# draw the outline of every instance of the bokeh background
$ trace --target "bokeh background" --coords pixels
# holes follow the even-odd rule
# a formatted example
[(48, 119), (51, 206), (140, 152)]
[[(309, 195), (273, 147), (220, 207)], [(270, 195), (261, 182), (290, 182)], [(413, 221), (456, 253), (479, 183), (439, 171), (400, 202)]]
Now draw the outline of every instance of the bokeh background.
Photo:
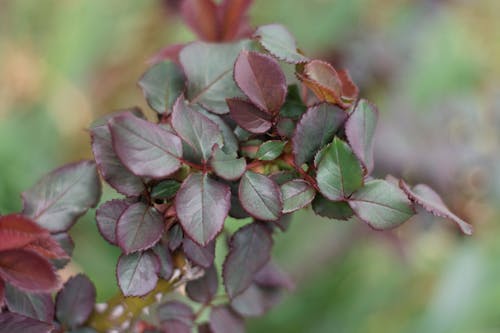
[[(249, 332), (326, 333), (332, 332), (387, 333), (487, 333), (500, 332), (500, 32), (500, 0), (256, 0), (251, 16), (254, 25), (277, 22), (287, 25), (307, 53), (330, 61), (337, 67), (348, 68), (364, 95), (380, 107), (381, 118), (376, 140), (376, 174), (404, 176), (412, 183), (425, 182), (438, 189), (453, 210), (474, 224), (476, 231), (473, 237), (463, 237), (451, 223), (425, 215), (392, 232), (375, 232), (362, 225), (323, 220), (307, 212), (298, 213), (289, 231), (276, 240), (275, 257), (296, 281), (296, 289), (284, 299), (283, 303), (265, 317), (249, 321)], [(182, 24), (176, 10), (179, 1), (141, 0), (0, 0), (0, 213), (17, 212), (21, 206), (19, 193), (35, 182), (42, 174), (63, 163), (91, 156), (87, 127), (92, 120), (113, 110), (135, 105), (148, 109), (136, 84), (150, 57), (168, 43), (191, 41), (194, 37)], [(76, 245), (72, 271), (83, 270), (96, 282), (99, 300), (104, 300), (115, 293), (114, 267), (118, 253), (99, 237), (94, 221), (94, 212), (90, 212), (72, 231)], [(106, 188), (105, 199), (116, 195)]]

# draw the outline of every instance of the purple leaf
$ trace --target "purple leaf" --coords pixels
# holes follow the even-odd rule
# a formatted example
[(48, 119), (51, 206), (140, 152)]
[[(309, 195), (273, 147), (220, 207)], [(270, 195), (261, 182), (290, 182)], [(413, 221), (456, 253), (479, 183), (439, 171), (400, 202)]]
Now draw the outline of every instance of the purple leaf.
[(119, 286), (124, 296), (144, 296), (154, 289), (158, 281), (159, 261), (156, 255), (149, 251), (144, 252), (139, 252), (128, 255), (123, 255), (119, 258), (116, 272)]
[(316, 194), (315, 190), (307, 181), (300, 179), (295, 179), (285, 183), (281, 186), (281, 190), (283, 201), (283, 213), (290, 213), (305, 207), (313, 200)]
[(193, 240), (200, 245), (205, 246), (217, 236), (222, 229), (230, 207), (230, 188), (226, 185), (220, 183), (208, 177), (206, 174), (194, 173), (189, 176), (183, 183), (177, 194), (175, 201), (175, 205), (178, 217), (185, 233)]
[(402, 179), (399, 183), (400, 188), (405, 192), (411, 201), (419, 205), (432, 214), (436, 216), (448, 219), (455, 223), (465, 235), (472, 235), (473, 231), (473, 227), (468, 223), (457, 216), (450, 211), (441, 198), (432, 188), (424, 184), (415, 185), (412, 190)]
[(187, 93), (187, 97), (191, 103), (198, 103), (212, 112), (219, 114), (224, 114), (228, 112), (228, 107), (226, 103), (226, 98), (241, 97), (242, 93), (233, 80), (233, 68), (237, 57), (243, 49), (248, 49), (252, 47), (252, 42), (248, 40), (244, 40), (234, 43), (215, 44), (200, 42), (194, 42), (184, 47), (180, 53), (180, 60), (188, 81)]
[(390, 229), (400, 225), (409, 219), (409, 218), (415, 214), (405, 193), (397, 187), (383, 180), (374, 180), (366, 183), (365, 186), (353, 194), (349, 201), (350, 206), (358, 217), (376, 230), (381, 230)]
[(140, 202), (130, 205), (124, 212), (123, 212), (118, 221), (116, 227), (116, 239), (118, 244), (125, 254), (148, 249), (152, 247), (158, 242), (162, 235), (164, 230), (164, 224), (162, 215), (154, 208)]
[(213, 263), (215, 256), (215, 240), (211, 241), (209, 244), (204, 247), (200, 246), (190, 239), (188, 238), (184, 238), (183, 243), (183, 249), (185, 254), (187, 258), (196, 264), (204, 268), (209, 268)]
[(0, 309), (2, 308), (5, 302), (5, 287), (6, 287), (5, 283), (1, 278), (0, 280)]
[(195, 317), (191, 307), (181, 302), (177, 301), (169, 301), (162, 304), (157, 308), (157, 316), (161, 323), (177, 321), (187, 326), (191, 327), (194, 323)]
[(174, 269), (174, 265), (172, 256), (167, 246), (162, 243), (159, 243), (152, 249), (158, 258), (160, 264), (159, 275), (162, 279), (169, 280), (173, 273)]
[(178, 170), (181, 165), (179, 160), (182, 156), (182, 144), (180, 138), (157, 125), (138, 118), (130, 114), (124, 114), (113, 118), (108, 123), (111, 131), (113, 144), (116, 153), (124, 165), (136, 175), (145, 177), (158, 178), (163, 178), (168, 176)]
[(17, 250), (8, 250), (0, 252), (0, 278), (16, 287), (26, 291), (37, 292), (49, 292), (59, 288), (59, 282), (51, 264), (44, 258), (30, 250), (15, 249)]
[(309, 59), (298, 52), (295, 39), (285, 27), (279, 24), (272, 24), (259, 27), (254, 34), (254, 36), (265, 49), (274, 56), (279, 59), (291, 63), (303, 63), (308, 61)]
[(79, 274), (67, 280), (62, 289), (57, 295), (56, 300), (56, 318), (65, 326), (71, 328), (75, 328), (83, 324), (89, 317), (93, 310), (96, 299), (96, 289), (90, 280), (86, 276)]
[(24, 205), (23, 214), (29, 216), (40, 225), (46, 229), (54, 233), (68, 230), (76, 221), (80, 217), (90, 208), (96, 206), (99, 201), (101, 193), (101, 186), (95, 163), (88, 161), (69, 164), (53, 171), (45, 176), (34, 186), (22, 194)]
[(256, 284), (263, 287), (270, 288), (282, 288), (290, 290), (294, 288), (294, 284), (290, 277), (273, 263), (274, 262), (269, 261), (255, 276), (254, 280)]
[(374, 164), (373, 158), (374, 136), (378, 118), (378, 112), (377, 108), (366, 100), (362, 99), (358, 103), (356, 107), (349, 117), (346, 123), (345, 128), (347, 139), (353, 151), (361, 162), (367, 174), (372, 172)]
[(214, 148), (212, 157), (210, 161), (210, 164), (216, 174), (223, 179), (228, 180), (237, 180), (242, 176), (246, 169), (246, 162), (245, 158), (237, 158), (237, 153), (226, 153), (221, 149), (217, 145)]
[(331, 104), (325, 103), (311, 107), (307, 110), (298, 123), (292, 140), (295, 163), (299, 168), (303, 164), (310, 161), (321, 148), (330, 143), (336, 133), (347, 118), (347, 114), (339, 108)]
[(250, 52), (245, 50), (241, 52), (236, 61), (234, 69), (234, 77), (237, 85), (245, 94), (250, 100), (254, 104), (262, 110), (269, 112), (267, 113), (275, 114), (279, 111), (285, 100), (287, 89), (285, 76), (278, 62), (269, 56), (256, 52)]
[(116, 225), (120, 217), (126, 209), (130, 206), (130, 202), (128, 200), (118, 199), (113, 199), (115, 200), (108, 201), (103, 204), (97, 209), (96, 214), (97, 227), (99, 231), (103, 238), (113, 245), (117, 245), (116, 234)]
[(269, 308), (267, 303), (265, 291), (258, 286), (253, 284), (244, 291), (244, 292), (238, 295), (233, 299), (231, 301), (231, 305), (232, 309), (240, 315), (244, 317), (258, 317), (264, 315)]
[(14, 286), (7, 285), (5, 289), (5, 300), (9, 311), (34, 319), (50, 323), (53, 321), (54, 315), (54, 303), (50, 294), (48, 293), (34, 293), (24, 292), (13, 287)]
[(362, 168), (357, 158), (352, 151), (347, 143), (335, 137), (332, 143), (325, 148), (318, 166), (316, 178), (319, 189), (324, 196), (333, 201), (339, 201), (349, 197), (355, 191), (362, 187), (363, 183), (363, 173)]
[(223, 144), (223, 138), (220, 130), (217, 124), (199, 112), (196, 111), (187, 105), (183, 97), (181, 96), (174, 105), (171, 119), (172, 125), (177, 134), (194, 149), (198, 157), (199, 157), (206, 162), (212, 154), (212, 149), (215, 144), (222, 146)]
[(247, 171), (241, 179), (239, 187), (239, 198), (243, 207), (249, 214), (258, 219), (264, 221), (275, 221), (282, 215), (283, 204), (279, 187), (273, 180), (266, 176), (249, 171)]
[(240, 228), (232, 237), (230, 243), (230, 249), (223, 266), (223, 278), (228, 297), (233, 298), (249, 287), (253, 280), (256, 273), (260, 271), (269, 260), (271, 248), (273, 243), (270, 233), (266, 227), (257, 223), (253, 223)]
[(271, 119), (272, 121), (272, 116), (259, 109), (251, 103), (247, 101), (236, 98), (226, 100), (229, 108), (231, 117), (236, 123), (244, 129), (252, 133), (259, 134), (267, 132), (272, 126)]
[(114, 150), (112, 143), (111, 133), (109, 128), (106, 123), (105, 125), (95, 127), (91, 129), (91, 141), (93, 154), (99, 170), (102, 176), (106, 182), (120, 193), (129, 196), (137, 196), (144, 191), (145, 187), (141, 179), (129, 171), (122, 163), (119, 159)]
[(189, 281), (186, 286), (186, 293), (190, 299), (203, 304), (207, 304), (212, 301), (217, 292), (218, 284), (217, 272), (215, 267), (213, 264), (211, 267), (205, 270), (204, 276), (196, 280)]
[(17, 333), (15, 332), (24, 333), (48, 333), (52, 332), (54, 327), (51, 324), (33, 319), (9, 312), (0, 313), (0, 333)]
[(213, 333), (245, 333), (245, 327), (243, 319), (232, 311), (229, 307), (225, 306), (217, 306), (212, 308), (209, 325)]
[(175, 251), (178, 247), (180, 247), (183, 241), (184, 236), (183, 233), (181, 226), (178, 224), (174, 224), (168, 231), (167, 240), (168, 238), (168, 246), (171, 252)]

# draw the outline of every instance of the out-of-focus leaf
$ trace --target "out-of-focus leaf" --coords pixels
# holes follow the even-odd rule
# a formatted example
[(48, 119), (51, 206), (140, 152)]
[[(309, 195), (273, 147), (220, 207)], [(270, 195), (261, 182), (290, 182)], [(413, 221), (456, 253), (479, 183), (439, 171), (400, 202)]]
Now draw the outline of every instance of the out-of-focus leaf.
[(280, 156), (287, 142), (286, 141), (276, 140), (271, 140), (263, 143), (259, 148), (256, 154), (256, 158), (260, 160), (263, 160), (268, 161), (273, 160)]
[(207, 174), (193, 173), (183, 183), (177, 194), (175, 202), (177, 212), (181, 225), (190, 238), (200, 245), (204, 246), (214, 239), (222, 229), (230, 207), (230, 187), (212, 179)]
[(6, 285), (4, 281), (0, 279), (0, 308), (3, 307), (3, 306), (5, 302), (5, 289)]
[(374, 164), (373, 159), (374, 136), (378, 117), (378, 111), (375, 106), (363, 99), (358, 102), (356, 107), (349, 117), (346, 123), (345, 128), (347, 139), (353, 151), (361, 162), (367, 174), (370, 174), (373, 169)]
[(120, 289), (125, 296), (144, 296), (154, 289), (158, 281), (159, 261), (157, 257), (150, 250), (145, 252), (139, 252), (127, 255), (121, 255), (118, 261), (116, 273)]
[(62, 269), (68, 264), (71, 259), (74, 249), (74, 244), (73, 240), (69, 234), (65, 232), (51, 235), (52, 239), (56, 241), (65, 253), (67, 255), (63, 258), (57, 259), (51, 259), (52, 264), (58, 269)]
[(374, 180), (366, 183), (365, 186), (353, 194), (349, 201), (351, 207), (359, 218), (373, 228), (378, 230), (391, 229), (405, 222), (414, 214), (409, 201), (405, 193), (397, 187), (383, 180)]
[(473, 227), (468, 223), (457, 216), (450, 211), (441, 198), (432, 188), (424, 184), (418, 184), (411, 189), (403, 180), (400, 180), (399, 185), (401, 189), (405, 192), (411, 201), (419, 205), (432, 214), (436, 216), (448, 219), (455, 223), (465, 235), (472, 235), (473, 231)]
[(310, 161), (320, 149), (330, 142), (347, 117), (347, 113), (332, 104), (324, 103), (319, 105), (311, 107), (307, 111), (298, 122), (292, 142), (296, 165), (300, 167), (304, 163)]
[(160, 263), (159, 274), (160, 277), (166, 280), (170, 279), (173, 273), (174, 269), (174, 264), (173, 259), (168, 247), (162, 243), (159, 243), (152, 249), (158, 258)]
[(36, 293), (24, 292), (6, 284), (5, 293), (5, 300), (9, 311), (34, 319), (50, 323), (53, 321), (54, 315), (54, 303), (50, 294), (48, 293)]
[(59, 282), (51, 264), (44, 258), (30, 250), (16, 249), (14, 250), (8, 250), (0, 252), (0, 277), (14, 286), (26, 291), (35, 292), (49, 292), (59, 288)]
[(173, 197), (177, 192), (180, 187), (181, 183), (175, 180), (169, 179), (162, 181), (154, 186), (151, 191), (151, 197), (155, 199), (168, 199)]
[(270, 114), (263, 111), (257, 108), (256, 106), (249, 102), (241, 99), (236, 98), (232, 98), (227, 100), (231, 117), (236, 123), (244, 129), (252, 133), (259, 134), (267, 132), (271, 128), (272, 124), (271, 122), (272, 118)]
[(162, 304), (157, 308), (157, 316), (161, 323), (163, 328), (169, 333), (178, 333), (191, 332), (191, 328), (194, 324), (195, 316), (191, 308), (187, 305), (181, 302), (177, 301), (169, 301)]
[(363, 185), (363, 175), (362, 168), (357, 158), (349, 147), (347, 143), (335, 137), (331, 145), (327, 146), (319, 164), (316, 177), (319, 189), (324, 196), (331, 200), (342, 200), (348, 197)]
[(236, 231), (232, 237), (230, 243), (230, 249), (223, 266), (223, 279), (227, 294), (230, 298), (234, 298), (250, 286), (256, 274), (269, 261), (270, 253), (272, 246), (272, 239), (270, 233), (264, 226), (257, 223), (252, 223)]
[(237, 85), (245, 94), (250, 100), (254, 104), (262, 110), (275, 114), (279, 111), (285, 100), (287, 91), (286, 80), (283, 72), (280, 67), (279, 63), (271, 57), (257, 52), (249, 52), (245, 50), (241, 52), (236, 61), (234, 69), (234, 77)]
[(181, 13), (187, 25), (198, 35), (200, 39), (208, 41), (217, 41), (219, 37), (219, 27), (217, 15), (217, 6), (213, 0), (183, 0), (181, 7)]
[(128, 207), (121, 215), (116, 225), (116, 239), (118, 244), (125, 254), (126, 254), (151, 248), (158, 242), (162, 235), (164, 228), (163, 217), (156, 209), (141, 202), (138, 202)]
[(106, 123), (105, 125), (94, 127), (91, 130), (91, 140), (93, 153), (98, 169), (106, 182), (120, 193), (129, 196), (136, 196), (143, 192), (145, 187), (141, 179), (129, 171), (122, 163), (119, 159), (114, 150), (112, 143), (111, 133), (109, 128)]
[(96, 299), (96, 290), (92, 282), (83, 274), (78, 274), (67, 281), (64, 285), (62, 290), (57, 294), (56, 301), (56, 317), (62, 324), (69, 328), (75, 328), (83, 324), (89, 317), (93, 310)]
[(189, 281), (186, 286), (186, 292), (189, 298), (197, 302), (204, 304), (208, 304), (213, 299), (217, 292), (218, 284), (217, 272), (215, 266), (213, 265), (205, 270), (204, 276), (194, 281)]
[(40, 225), (51, 232), (59, 232), (68, 230), (76, 221), (83, 214), (90, 208), (96, 206), (99, 201), (101, 193), (101, 186), (95, 163), (88, 161), (69, 164), (57, 169), (46, 175), (34, 186), (22, 194), (24, 205), (23, 214), (29, 216)]
[(288, 91), (285, 102), (283, 106), (280, 111), (280, 116), (295, 119), (299, 119), (301, 115), (305, 112), (307, 108), (303, 102), (301, 98), (298, 86), (296, 84), (288, 86)]
[(273, 180), (266, 176), (249, 171), (247, 171), (243, 176), (240, 182), (239, 189), (239, 198), (244, 209), (255, 218), (265, 221), (275, 221), (282, 215), (283, 204), (280, 191), (278, 185)]
[(45, 322), (40, 321), (23, 316), (10, 312), (0, 313), (0, 333), (12, 333), (16, 332), (29, 333), (50, 333), (54, 329), (53, 325)]
[(281, 190), (283, 201), (283, 213), (290, 213), (305, 207), (315, 198), (316, 192), (314, 188), (306, 181), (299, 179), (295, 179), (285, 183), (281, 186)]
[(19, 214), (9, 214), (11, 215), (0, 216), (0, 251), (18, 248), (21, 248), (38, 239), (51, 236), (48, 231), (44, 229), (28, 218)]
[(177, 98), (183, 92), (185, 79), (181, 69), (174, 63), (170, 61), (163, 61), (152, 66), (142, 76), (138, 83), (142, 90), (148, 104), (152, 109), (159, 113), (168, 113)]
[(126, 200), (120, 199), (115, 199), (110, 201), (106, 202), (99, 207), (96, 212), (96, 217), (97, 227), (99, 231), (103, 238), (109, 242), (110, 244), (117, 245), (116, 234), (116, 225), (123, 212), (132, 204)]
[(271, 24), (259, 27), (254, 34), (254, 36), (263, 47), (270, 53), (278, 59), (291, 63), (303, 63), (308, 61), (309, 59), (298, 52), (295, 39), (289, 31), (283, 26), (279, 24)]
[(167, 237), (168, 241), (168, 246), (171, 252), (175, 251), (178, 247), (182, 246), (181, 245), (184, 237), (182, 228), (181, 228), (180, 224), (177, 223), (169, 229)]
[(225, 306), (219, 306), (212, 308), (209, 325), (213, 333), (245, 333), (245, 327), (243, 319), (232, 311), (229, 307)]
[(240, 315), (246, 317), (258, 317), (263, 315), (281, 300), (282, 291), (278, 289), (269, 289), (263, 288), (255, 284), (253, 284), (242, 293), (231, 300), (231, 307)]
[(228, 44), (212, 44), (201, 42), (195, 42), (186, 46), (180, 53), (180, 60), (184, 69), (188, 82), (187, 95), (191, 103), (199, 103), (207, 109), (218, 114), (223, 114), (228, 112), (228, 108), (226, 102), (227, 98), (242, 96), (241, 92), (236, 85), (233, 79), (233, 67), (238, 55), (242, 50), (251, 48), (251, 41), (244, 40), (239, 42)]
[(184, 238), (183, 243), (183, 249), (186, 257), (196, 264), (204, 268), (208, 268), (213, 264), (215, 256), (215, 240), (212, 241), (207, 245), (203, 247), (197, 244), (189, 238)]
[(215, 123), (205, 116), (189, 107), (182, 97), (175, 102), (171, 120), (173, 128), (181, 138), (191, 146), (195, 151), (197, 156), (207, 162), (211, 155), (213, 146), (216, 144), (222, 147), (223, 143), (223, 139), (222, 134), (219, 128)]
[(290, 290), (294, 288), (294, 284), (290, 277), (278, 267), (270, 260), (263, 268), (261, 268), (254, 278), (254, 281), (257, 285), (268, 288), (282, 288)]
[(342, 220), (346, 220), (353, 216), (354, 214), (353, 210), (347, 202), (339, 201), (331, 201), (318, 193), (312, 203), (313, 210), (318, 216), (326, 217), (332, 219)]
[(109, 123), (114, 148), (121, 161), (130, 171), (139, 176), (155, 178), (162, 178), (168, 176), (178, 170), (181, 165), (179, 158), (182, 157), (182, 144), (180, 138), (157, 125), (133, 116), (129, 114), (124, 114), (111, 119)]
[(218, 147), (214, 147), (213, 154), (211, 159), (210, 164), (216, 174), (220, 177), (226, 180), (237, 180), (242, 176), (246, 169), (246, 162), (245, 158), (237, 158), (237, 155), (235, 153), (231, 154), (225, 152), (217, 146)]

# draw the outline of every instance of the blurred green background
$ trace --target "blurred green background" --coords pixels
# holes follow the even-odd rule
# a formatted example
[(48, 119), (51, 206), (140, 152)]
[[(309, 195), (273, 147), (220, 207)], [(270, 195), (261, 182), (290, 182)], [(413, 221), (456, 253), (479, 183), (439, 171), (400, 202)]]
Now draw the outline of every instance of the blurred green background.
[[(452, 208), (475, 225), (476, 233), (471, 237), (463, 237), (450, 223), (424, 215), (391, 232), (377, 233), (362, 225), (322, 220), (304, 211), (296, 215), (290, 231), (277, 237), (275, 253), (277, 260), (297, 281), (297, 289), (267, 316), (249, 321), (249, 332), (325, 333), (334, 332), (384, 333), (388, 332), (473, 333), (500, 332), (500, 210), (500, 19), (500, 0), (256, 0), (251, 16), (254, 24), (277, 22), (287, 25), (306, 53), (329, 60), (337, 67), (348, 68), (366, 97), (379, 106), (381, 118), (376, 141), (376, 174), (404, 175), (411, 183), (424, 182), (436, 187)], [(113, 110), (135, 105), (148, 109), (135, 82), (147, 66), (147, 60), (166, 44), (193, 40), (193, 36), (182, 24), (175, 9), (179, 1), (142, 0), (1, 0), (0, 5), (0, 213), (19, 211), (21, 204), (19, 193), (35, 182), (42, 174), (63, 163), (91, 156), (88, 134), (85, 129), (92, 120)], [(114, 273), (117, 252), (98, 237), (92, 211), (71, 231), (77, 245), (71, 271), (84, 270), (95, 282), (102, 301), (116, 292)], [(111, 190), (106, 189), (105, 198), (115, 196)]]

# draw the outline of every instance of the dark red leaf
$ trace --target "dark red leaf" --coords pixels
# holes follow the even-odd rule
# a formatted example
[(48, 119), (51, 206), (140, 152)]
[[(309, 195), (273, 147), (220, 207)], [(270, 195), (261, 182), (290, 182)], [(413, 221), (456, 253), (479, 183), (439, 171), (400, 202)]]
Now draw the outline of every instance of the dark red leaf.
[(450, 211), (441, 198), (435, 191), (425, 184), (421, 184), (414, 186), (412, 190), (402, 179), (399, 183), (400, 188), (405, 192), (411, 201), (419, 205), (432, 214), (436, 216), (448, 219), (455, 223), (465, 235), (472, 235), (473, 231), (473, 227), (468, 223), (457, 216)]
[(0, 310), (3, 307), (5, 299), (5, 283), (1, 278), (0, 280)]
[(187, 25), (197, 34), (200, 39), (208, 41), (217, 41), (219, 38), (217, 14), (217, 5), (211, 0), (184, 0), (181, 6), (181, 13)]
[(263, 225), (256, 223), (252, 223), (236, 231), (232, 237), (230, 243), (230, 249), (223, 266), (223, 277), (224, 283), (228, 296), (232, 298), (243, 292), (252, 282), (255, 276), (269, 260), (272, 243), (272, 239), (269, 230)]
[(342, 83), (336, 70), (329, 63), (319, 60), (312, 60), (305, 65), (302, 73), (298, 74), (299, 79), (309, 88), (313, 91), (317, 98), (321, 101), (335, 104), (341, 102), (342, 87)]
[(342, 96), (343, 101), (350, 103), (356, 100), (357, 97), (359, 93), (359, 89), (352, 80), (352, 79), (349, 73), (346, 69), (343, 69), (343, 70), (336, 71), (338, 75), (342, 84), (342, 93), (341, 98)]
[(225, 306), (217, 306), (212, 309), (210, 316), (210, 327), (213, 333), (245, 333), (245, 327), (243, 319), (232, 311), (229, 307)]
[(218, 282), (216, 267), (213, 264), (211, 267), (205, 270), (204, 276), (196, 280), (189, 281), (186, 286), (186, 292), (189, 298), (197, 302), (204, 304), (208, 304), (213, 299), (217, 292)]
[(38, 239), (45, 237), (50, 237), (49, 232), (38, 225), (27, 217), (17, 214), (11, 214), (11, 215), (0, 216), (0, 251), (12, 249), (21, 248)]
[(215, 256), (215, 240), (211, 241), (209, 244), (204, 247), (200, 246), (190, 239), (188, 238), (184, 238), (183, 243), (183, 249), (185, 254), (187, 258), (196, 264), (204, 268), (209, 268), (213, 263)]
[(279, 111), (285, 100), (287, 89), (285, 76), (278, 62), (271, 57), (267, 55), (256, 52), (243, 50), (237, 58), (234, 69), (234, 77), (236, 82), (239, 87), (252, 102), (254, 104), (262, 110), (275, 114)]
[(45, 322), (52, 323), (54, 316), (54, 303), (52, 299), (52, 295), (49, 293), (36, 293), (24, 292), (10, 285), (7, 285), (5, 291), (5, 300), (9, 311), (31, 318)]
[(64, 285), (62, 290), (57, 294), (56, 301), (56, 317), (64, 326), (71, 328), (75, 328), (83, 324), (89, 317), (93, 310), (96, 298), (96, 290), (93, 284), (86, 276), (79, 274), (69, 279)]
[(27, 250), (15, 249), (17, 250), (9, 250), (0, 252), (0, 277), (10, 284), (26, 291), (39, 292), (49, 292), (59, 288), (59, 282), (51, 264), (45, 259), (39, 255), (31, 251)]
[(59, 243), (49, 236), (40, 238), (29, 244), (23, 248), (28, 249), (38, 253), (47, 259), (69, 259), (70, 257), (66, 252), (59, 244)]
[(116, 234), (116, 225), (120, 217), (123, 213), (130, 205), (131, 203), (127, 200), (114, 199), (106, 202), (99, 207), (96, 212), (96, 217), (97, 227), (99, 231), (103, 238), (113, 245), (117, 245)]
[(219, 23), (221, 30), (221, 39), (225, 41), (229, 41), (240, 38), (245, 37), (250, 34), (250, 28), (247, 15), (248, 10), (253, 1), (254, 0), (223, 0), (218, 9), (221, 14), (222, 18), (221, 22)]
[(53, 325), (33, 319), (9, 312), (5, 312), (0, 314), (0, 333), (49, 333), (53, 331)]
[(271, 115), (259, 109), (251, 103), (247, 101), (236, 98), (228, 99), (227, 102), (230, 112), (231, 118), (240, 126), (249, 132), (259, 134), (267, 132), (271, 128), (272, 124), (272, 119)]

